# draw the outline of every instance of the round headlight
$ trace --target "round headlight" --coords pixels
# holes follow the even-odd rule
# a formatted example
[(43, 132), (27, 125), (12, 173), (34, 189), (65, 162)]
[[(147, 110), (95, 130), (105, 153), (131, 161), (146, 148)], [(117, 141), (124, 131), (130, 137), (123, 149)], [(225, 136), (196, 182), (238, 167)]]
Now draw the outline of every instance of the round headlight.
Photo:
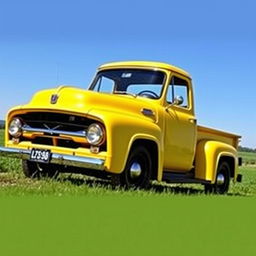
[(95, 145), (99, 145), (103, 143), (105, 135), (104, 136), (104, 131), (102, 127), (98, 124), (94, 123), (89, 126), (87, 132), (87, 139), (90, 144)]
[(18, 118), (14, 118), (10, 123), (9, 125), (9, 129), (8, 130), (10, 135), (16, 138), (20, 137), (22, 134), (22, 121)]

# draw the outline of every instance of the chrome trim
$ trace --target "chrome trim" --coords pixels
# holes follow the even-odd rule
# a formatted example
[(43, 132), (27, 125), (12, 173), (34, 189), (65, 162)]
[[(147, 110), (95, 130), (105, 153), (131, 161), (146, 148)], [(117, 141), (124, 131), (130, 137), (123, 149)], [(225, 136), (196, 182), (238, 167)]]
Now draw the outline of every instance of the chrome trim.
[(177, 95), (178, 96), (175, 96), (174, 100), (173, 105), (178, 105), (179, 106), (183, 104), (184, 100), (185, 99), (181, 96)]
[(225, 176), (221, 173), (220, 172), (217, 176), (217, 183), (216, 181), (217, 185), (223, 185), (225, 182)]
[(25, 125), (22, 127), (22, 131), (25, 132), (32, 133), (36, 132), (40, 133), (44, 133), (52, 135), (62, 135), (66, 136), (81, 137), (86, 138), (87, 133), (84, 130), (76, 132), (71, 132), (60, 130), (49, 129), (37, 128), (33, 128), (27, 125)]
[[(104, 170), (104, 168), (105, 160), (96, 158), (89, 157), (85, 157), (69, 155), (64, 154), (52, 153), (50, 163), (69, 166), (79, 167), (87, 169), (100, 170)], [(25, 160), (29, 160), (30, 156), (31, 150), (29, 150), (13, 148), (0, 147), (0, 156), (7, 157), (15, 158), (19, 158)]]
[(142, 171), (141, 166), (138, 162), (135, 162), (131, 165), (130, 170), (130, 176), (132, 179), (136, 179), (137, 178), (141, 175)]

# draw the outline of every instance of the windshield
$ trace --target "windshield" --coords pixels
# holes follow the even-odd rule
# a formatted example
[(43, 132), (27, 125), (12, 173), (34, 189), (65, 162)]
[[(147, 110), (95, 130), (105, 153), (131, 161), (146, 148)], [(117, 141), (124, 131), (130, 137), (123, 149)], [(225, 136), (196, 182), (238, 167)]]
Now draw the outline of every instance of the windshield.
[(89, 89), (94, 91), (115, 94), (128, 94), (136, 96), (140, 96), (149, 98), (154, 99), (158, 99), (161, 94), (163, 85), (165, 78), (164, 72), (158, 71), (147, 70), (137, 69), (118, 69), (112, 70), (101, 71), (97, 73), (96, 77), (93, 82)]

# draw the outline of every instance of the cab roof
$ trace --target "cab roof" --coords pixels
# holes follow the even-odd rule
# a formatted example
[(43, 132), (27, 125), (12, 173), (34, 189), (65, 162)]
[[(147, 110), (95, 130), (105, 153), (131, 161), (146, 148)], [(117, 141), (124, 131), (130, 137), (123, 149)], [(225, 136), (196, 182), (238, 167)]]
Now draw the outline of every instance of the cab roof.
[(168, 70), (173, 71), (188, 77), (191, 78), (190, 74), (184, 70), (178, 67), (165, 63), (161, 62), (145, 61), (126, 61), (124, 62), (113, 62), (104, 64), (99, 67), (99, 69), (111, 68), (130, 67), (142, 67), (159, 68)]

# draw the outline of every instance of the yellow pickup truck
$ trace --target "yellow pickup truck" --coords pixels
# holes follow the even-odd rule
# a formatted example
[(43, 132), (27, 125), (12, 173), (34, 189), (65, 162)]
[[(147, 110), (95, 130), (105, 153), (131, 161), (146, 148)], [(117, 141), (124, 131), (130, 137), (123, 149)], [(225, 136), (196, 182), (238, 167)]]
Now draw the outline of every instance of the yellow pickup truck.
[(83, 89), (72, 86), (61, 86), (54, 89), (44, 90), (35, 94), (30, 102), (26, 105), (15, 107), (9, 111), (6, 122), (5, 147), (0, 147), (0, 155), (22, 159), (24, 174), (29, 177), (53, 176), (59, 172), (78, 172), (93, 176), (111, 179), (113, 186), (122, 186), (128, 188), (147, 188), (152, 180), (174, 183), (197, 183), (205, 185), (205, 191), (221, 194), (226, 193), (229, 188), (230, 181), (241, 181), (242, 177), (238, 172), (238, 167), (241, 162), (237, 154), (237, 150), (240, 136), (233, 134), (197, 125), (197, 120), (195, 116), (192, 82), (189, 74), (181, 69), (165, 63), (135, 61), (137, 62), (120, 62), (110, 63), (100, 66), (96, 75), (88, 89)]

